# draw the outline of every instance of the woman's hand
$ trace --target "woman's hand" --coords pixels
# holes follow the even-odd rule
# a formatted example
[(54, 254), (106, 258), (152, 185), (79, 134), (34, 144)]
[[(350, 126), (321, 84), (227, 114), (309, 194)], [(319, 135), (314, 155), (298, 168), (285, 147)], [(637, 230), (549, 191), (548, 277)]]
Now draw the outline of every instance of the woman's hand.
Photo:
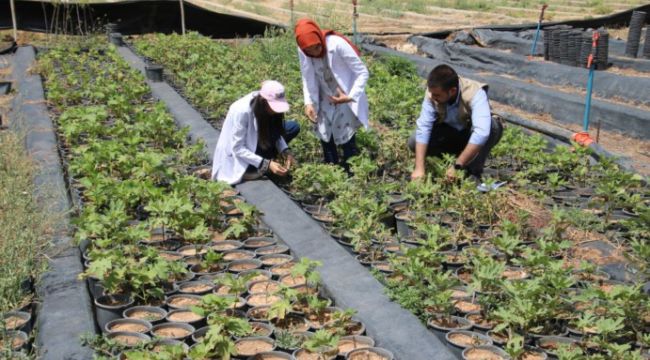
[(287, 171), (291, 169), (296, 163), (296, 161), (294, 157), (291, 153), (287, 153), (286, 155), (285, 166)]
[(314, 104), (309, 104), (305, 106), (305, 114), (312, 123), (317, 123), (317, 114), (313, 105)]
[(288, 172), (289, 171), (277, 162), (275, 161), (271, 161), (269, 165), (269, 171), (270, 171), (274, 174), (282, 177), (287, 175)]
[(329, 96), (329, 99), (332, 104), (337, 104), (335, 105), (351, 102), (354, 100), (351, 98), (346, 94), (339, 88), (337, 88), (337, 95), (333, 96)]

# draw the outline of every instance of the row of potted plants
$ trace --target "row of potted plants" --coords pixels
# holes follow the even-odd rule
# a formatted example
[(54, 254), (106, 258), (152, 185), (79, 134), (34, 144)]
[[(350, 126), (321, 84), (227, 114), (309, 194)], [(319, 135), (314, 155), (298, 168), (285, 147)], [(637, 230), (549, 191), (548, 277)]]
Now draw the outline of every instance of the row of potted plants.
[[(568, 151), (566, 147), (551, 149), (541, 137), (527, 135), (515, 129), (507, 129), (504, 138), (495, 150), (490, 169), (495, 176), (508, 179), (511, 184), (506, 190), (480, 194), (472, 182), (446, 184), (429, 180), (417, 183), (406, 183), (410, 155), (403, 145), (410, 130), (422, 91), (421, 82), (412, 66), (399, 59), (378, 60), (366, 58), (372, 73), (368, 91), (379, 131), (359, 133), (363, 154), (351, 161), (352, 178), (335, 166), (318, 164), (317, 141), (311, 134), (302, 135), (292, 143), (301, 159), (301, 166), (293, 174), (291, 183), (283, 185), (292, 198), (298, 202), (335, 237), (379, 273), (386, 274), (389, 292), (398, 301), (435, 327), (435, 319), (442, 317), (444, 322), (466, 310), (479, 311), (487, 321), (499, 320), (497, 333), (518, 333), (522, 337), (510, 336), (509, 352), (516, 358), (524, 358), (522, 344), (531, 345), (535, 335), (563, 335), (567, 327), (575, 327), (579, 319), (589, 319), (602, 326), (579, 343), (592, 357), (605, 356), (628, 358), (646, 352), (647, 321), (643, 319), (649, 298), (640, 289), (648, 268), (648, 224), (647, 189), (637, 176), (620, 171), (613, 162), (591, 163), (587, 150)], [(194, 93), (212, 81), (242, 79), (241, 83), (267, 77), (290, 78), (300, 83), (298, 69), (294, 66), (292, 37), (286, 34), (258, 40), (245, 47), (226, 45), (195, 35), (187, 39), (176, 36), (155, 35), (134, 41), (137, 50), (169, 69), (175, 82), (190, 101), (218, 113), (227, 109), (224, 105), (204, 98), (200, 101)], [(621, 284), (603, 278), (587, 281), (581, 277), (606, 276), (581, 260), (577, 242), (601, 238), (603, 234), (618, 239), (638, 276), (635, 284)], [(524, 326), (509, 320), (505, 314), (523, 295), (532, 296), (526, 306), (538, 310), (536, 293), (550, 295), (542, 305), (549, 308)], [(209, 64), (209, 54), (216, 51), (235, 62), (246, 57), (247, 63), (236, 63), (247, 76), (236, 72), (227, 74)], [(604, 304), (614, 312), (597, 314), (589, 307), (575, 310), (575, 304), (585, 297), (590, 304)], [(183, 54), (166, 51), (171, 46), (192, 55), (193, 69), (184, 68)], [(434, 176), (443, 174), (451, 159), (430, 163)], [(635, 313), (642, 326), (620, 320), (622, 313)], [(456, 286), (469, 286), (471, 291), (462, 293), (463, 303), (453, 297)], [(283, 64), (279, 71), (263, 67), (262, 63)], [(613, 331), (606, 326), (612, 323), (619, 323)], [(614, 223), (611, 215), (622, 210)], [(587, 345), (599, 342), (597, 347)]]
[[(95, 304), (97, 325), (106, 335), (85, 340), (98, 350), (98, 356), (118, 356), (128, 359), (198, 359), (258, 356), (267, 359), (299, 358), (330, 358), (344, 352), (350, 359), (365, 358), (373, 354), (386, 359), (391, 357), (385, 350), (375, 348), (372, 340), (363, 336), (363, 324), (352, 318), (353, 312), (331, 307), (331, 301), (322, 296), (315, 263), (305, 259), (298, 260), (259, 220), (257, 211), (226, 184), (199, 179), (194, 172), (205, 163), (200, 147), (186, 144), (186, 130), (179, 131), (162, 105), (152, 100), (141, 75), (129, 68), (113, 48), (96, 39), (85, 43), (63, 43), (47, 50), (38, 58), (57, 127), (62, 152), (71, 187), (76, 190), (80, 206), (75, 223), (75, 237), (79, 240), (86, 269), (80, 277), (86, 279)], [(300, 336), (293, 334), (298, 330), (307, 332)]]

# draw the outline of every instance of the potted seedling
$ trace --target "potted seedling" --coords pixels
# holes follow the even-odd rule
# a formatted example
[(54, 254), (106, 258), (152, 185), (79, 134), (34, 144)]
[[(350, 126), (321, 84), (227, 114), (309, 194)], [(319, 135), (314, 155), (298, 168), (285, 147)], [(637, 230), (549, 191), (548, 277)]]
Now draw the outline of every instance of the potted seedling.
[(303, 360), (307, 359), (312, 360), (332, 360), (338, 355), (338, 348), (337, 348), (340, 337), (332, 334), (325, 330), (322, 329), (315, 332), (313, 336), (306, 340), (303, 344), (302, 348), (293, 353), (297, 360)]

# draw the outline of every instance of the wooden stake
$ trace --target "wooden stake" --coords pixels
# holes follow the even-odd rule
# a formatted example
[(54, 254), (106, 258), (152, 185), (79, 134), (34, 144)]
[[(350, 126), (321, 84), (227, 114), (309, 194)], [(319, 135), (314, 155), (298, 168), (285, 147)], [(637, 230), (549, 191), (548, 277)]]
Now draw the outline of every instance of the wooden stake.
[(13, 30), (13, 35), (14, 41), (17, 41), (17, 25), (15, 9), (15, 5), (14, 0), (10, 0), (11, 14), (12, 18)]
[(180, 6), (181, 17), (182, 35), (185, 35), (186, 31), (185, 22), (184, 3), (183, 0), (179, 0)]

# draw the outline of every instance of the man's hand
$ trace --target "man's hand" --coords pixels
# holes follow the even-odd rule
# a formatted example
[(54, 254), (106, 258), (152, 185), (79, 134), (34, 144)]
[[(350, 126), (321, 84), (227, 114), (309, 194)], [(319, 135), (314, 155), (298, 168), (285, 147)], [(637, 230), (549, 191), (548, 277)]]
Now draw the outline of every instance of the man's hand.
[(305, 114), (312, 123), (317, 123), (317, 114), (313, 105), (314, 104), (309, 104), (305, 106)]
[(346, 94), (339, 88), (337, 88), (337, 95), (333, 96), (329, 96), (329, 99), (332, 104), (337, 104), (335, 105), (351, 102), (354, 100), (351, 98)]
[(416, 168), (411, 174), (411, 180), (414, 181), (418, 180), (424, 177), (425, 175), (425, 171), (422, 169)]
[(456, 180), (457, 178), (457, 174), (455, 169), (454, 166), (450, 166), (447, 170), (445, 175), (448, 182), (452, 182)]
[(289, 171), (277, 162), (275, 161), (271, 161), (269, 165), (269, 170), (274, 174), (282, 177), (287, 175), (288, 172)]

